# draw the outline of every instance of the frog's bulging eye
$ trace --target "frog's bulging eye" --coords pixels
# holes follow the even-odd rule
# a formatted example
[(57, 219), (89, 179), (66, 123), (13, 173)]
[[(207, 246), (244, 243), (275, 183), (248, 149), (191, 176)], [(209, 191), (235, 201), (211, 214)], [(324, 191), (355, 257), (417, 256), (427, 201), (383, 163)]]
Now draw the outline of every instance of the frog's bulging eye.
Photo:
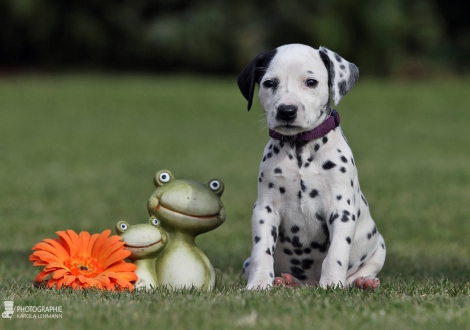
[(166, 183), (170, 181), (171, 177), (169, 173), (164, 172), (159, 175), (159, 179), (162, 183)]
[(217, 180), (212, 180), (209, 184), (210, 189), (214, 191), (216, 191), (220, 189), (221, 185), (219, 181)]
[(128, 228), (128, 224), (124, 222), (120, 222), (122, 223), (118, 224), (119, 229), (122, 231), (126, 231)]
[(162, 186), (171, 182), (174, 180), (174, 177), (172, 173), (168, 170), (162, 170), (155, 173), (154, 177), (153, 182), (156, 188), (162, 187)]
[(153, 226), (159, 226), (160, 222), (158, 219), (155, 218), (150, 221)]

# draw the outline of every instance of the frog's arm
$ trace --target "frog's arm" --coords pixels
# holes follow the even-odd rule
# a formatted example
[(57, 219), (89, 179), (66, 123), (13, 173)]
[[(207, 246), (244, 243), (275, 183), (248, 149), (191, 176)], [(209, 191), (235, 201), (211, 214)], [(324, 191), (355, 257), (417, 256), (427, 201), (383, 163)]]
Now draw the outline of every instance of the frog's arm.
[(135, 260), (134, 263), (137, 267), (137, 269), (135, 272), (138, 277), (138, 279), (135, 284), (136, 288), (144, 287), (147, 289), (155, 288), (158, 282), (156, 273), (155, 268), (155, 259), (143, 259), (141, 260)]
[(209, 271), (209, 278), (206, 278), (205, 285), (204, 283), (204, 288), (206, 288), (210, 290), (215, 287), (216, 283), (216, 272), (214, 268), (207, 257), (202, 251), (199, 247), (195, 246), (195, 249), (203, 260), (205, 264)]

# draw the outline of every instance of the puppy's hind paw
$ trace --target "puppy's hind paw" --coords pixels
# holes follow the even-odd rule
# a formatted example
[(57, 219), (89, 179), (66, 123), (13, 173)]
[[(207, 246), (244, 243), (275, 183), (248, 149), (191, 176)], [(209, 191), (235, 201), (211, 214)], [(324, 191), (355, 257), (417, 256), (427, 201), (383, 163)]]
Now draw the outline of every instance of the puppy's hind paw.
[(283, 286), (288, 288), (292, 288), (303, 287), (304, 285), (301, 281), (289, 274), (281, 274), (281, 277), (275, 277), (273, 283), (273, 285), (278, 286)]
[(380, 281), (379, 279), (372, 276), (368, 276), (362, 277), (363, 276), (356, 278), (353, 283), (354, 286), (361, 289), (366, 290), (373, 290), (377, 289), (380, 285)]

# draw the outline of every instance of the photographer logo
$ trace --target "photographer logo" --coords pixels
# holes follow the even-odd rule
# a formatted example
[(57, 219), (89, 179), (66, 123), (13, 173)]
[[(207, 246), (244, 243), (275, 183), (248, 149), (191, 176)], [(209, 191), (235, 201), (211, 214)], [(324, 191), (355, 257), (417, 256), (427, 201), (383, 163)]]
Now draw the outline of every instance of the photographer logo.
[(2, 314), (2, 318), (11, 320), (15, 314), (15, 318), (29, 319), (46, 318), (62, 318), (62, 306), (14, 306), (14, 301), (9, 299), (4, 301), (4, 308), (5, 310)]
[(7, 318), (11, 319), (13, 317), (14, 311), (14, 301), (9, 300), (5, 300), (4, 302), (4, 306), (5, 310), (2, 314), (2, 318)]

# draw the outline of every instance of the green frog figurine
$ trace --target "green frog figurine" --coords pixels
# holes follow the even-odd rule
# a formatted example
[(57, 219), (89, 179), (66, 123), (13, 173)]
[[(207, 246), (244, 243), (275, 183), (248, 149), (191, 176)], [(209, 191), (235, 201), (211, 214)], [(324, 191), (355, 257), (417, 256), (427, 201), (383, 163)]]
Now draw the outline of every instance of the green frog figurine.
[(122, 241), (125, 242), (124, 248), (132, 252), (128, 258), (137, 266), (136, 275), (139, 277), (135, 284), (135, 288), (145, 288), (149, 289), (154, 288), (158, 285), (158, 281), (155, 268), (156, 259), (163, 249), (168, 241), (167, 235), (160, 227), (160, 222), (156, 218), (152, 216), (147, 224), (141, 224), (130, 226), (127, 222), (123, 221), (118, 222), (116, 226), (116, 233), (120, 236)]
[(168, 234), (169, 238), (166, 248), (158, 257), (156, 261), (156, 275), (159, 285), (165, 285), (174, 289), (194, 287), (209, 291), (216, 286), (216, 282), (220, 284), (221, 272), (214, 269), (207, 257), (195, 243), (195, 238), (200, 234), (213, 230), (222, 224), (226, 217), (225, 210), (220, 198), (224, 190), (224, 185), (220, 180), (212, 179), (204, 184), (198, 182), (186, 180), (176, 180), (171, 172), (166, 169), (155, 173), (154, 182), (156, 189), (149, 199), (147, 204), (149, 213), (160, 221), (162, 227)]

